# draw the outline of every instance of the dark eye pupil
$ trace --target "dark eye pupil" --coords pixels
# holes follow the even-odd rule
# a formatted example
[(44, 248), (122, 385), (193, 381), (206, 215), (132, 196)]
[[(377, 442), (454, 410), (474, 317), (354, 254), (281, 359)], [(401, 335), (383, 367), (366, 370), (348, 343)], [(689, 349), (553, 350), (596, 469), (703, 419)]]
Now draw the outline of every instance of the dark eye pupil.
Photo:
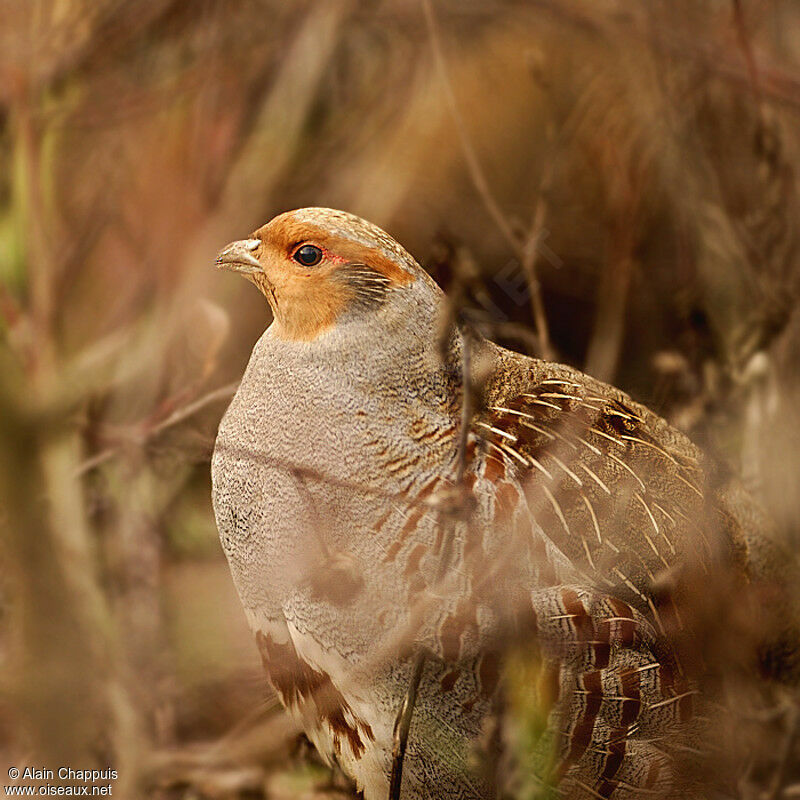
[(312, 245), (305, 245), (297, 250), (294, 255), (294, 260), (305, 266), (313, 266), (319, 263), (322, 259), (322, 252), (320, 248)]

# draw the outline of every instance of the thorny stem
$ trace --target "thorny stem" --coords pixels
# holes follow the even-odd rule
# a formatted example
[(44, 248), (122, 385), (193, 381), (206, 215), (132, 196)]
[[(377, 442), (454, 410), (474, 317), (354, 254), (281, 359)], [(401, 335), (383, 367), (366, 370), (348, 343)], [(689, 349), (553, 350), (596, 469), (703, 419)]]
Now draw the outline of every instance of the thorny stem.
[[(427, 658), (425, 650), (421, 649), (416, 653), (411, 679), (396, 719), (393, 733), (392, 766), (390, 782), (389, 800), (399, 800), (402, 781), (403, 767), (408, 738), (419, 686)], [(467, 466), (467, 448), (474, 406), (471, 373), (471, 346), (470, 333), (464, 329), (461, 334), (462, 346), (462, 363), (461, 367), (462, 391), (461, 422), (457, 447), (456, 487), (463, 487)], [(443, 579), (449, 565), (457, 520), (451, 515), (447, 520), (447, 528), (444, 535), (442, 549), (437, 570), (437, 583)], [(440, 518), (440, 525), (445, 523)]]

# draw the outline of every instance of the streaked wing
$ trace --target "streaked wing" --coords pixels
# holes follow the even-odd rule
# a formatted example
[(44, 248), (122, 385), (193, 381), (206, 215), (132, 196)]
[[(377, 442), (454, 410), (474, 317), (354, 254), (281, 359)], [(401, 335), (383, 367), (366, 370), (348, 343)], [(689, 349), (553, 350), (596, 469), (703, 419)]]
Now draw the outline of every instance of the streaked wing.
[(710, 562), (712, 553), (702, 471), (696, 450), (686, 441), (686, 448), (676, 448), (674, 431), (670, 442), (642, 409), (619, 392), (605, 394), (603, 385), (581, 380), (577, 378), (535, 375), (527, 385), (488, 387), (486, 407), (474, 426), (487, 457), (501, 461), (505, 480), (510, 472), (522, 488), (532, 517), (568, 559), (600, 586), (618, 589), (620, 594), (639, 608), (652, 610), (651, 591), (660, 574), (672, 568), (679, 560), (694, 557), (701, 565)]

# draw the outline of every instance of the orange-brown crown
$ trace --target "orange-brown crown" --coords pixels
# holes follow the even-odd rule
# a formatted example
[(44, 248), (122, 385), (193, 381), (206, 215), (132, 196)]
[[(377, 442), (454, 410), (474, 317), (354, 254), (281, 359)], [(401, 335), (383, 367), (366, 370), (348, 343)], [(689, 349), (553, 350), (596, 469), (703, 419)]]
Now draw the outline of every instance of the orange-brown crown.
[(222, 250), (216, 260), (217, 266), (241, 272), (261, 289), (270, 303), (275, 319), (275, 331), (281, 338), (310, 341), (335, 325), (345, 313), (371, 308), (386, 301), (392, 291), (413, 282), (422, 271), (413, 258), (393, 239), (378, 227), (352, 214), (327, 208), (306, 208), (282, 213), (254, 232), (249, 239), (233, 242)]

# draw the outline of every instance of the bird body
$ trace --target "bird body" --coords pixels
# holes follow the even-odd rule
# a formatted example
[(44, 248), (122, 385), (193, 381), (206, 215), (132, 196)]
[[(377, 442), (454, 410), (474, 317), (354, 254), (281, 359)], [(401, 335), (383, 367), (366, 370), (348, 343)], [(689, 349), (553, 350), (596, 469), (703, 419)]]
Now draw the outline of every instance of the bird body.
[[(675, 784), (668, 752), (652, 742), (675, 728), (692, 726), (696, 681), (677, 644), (691, 587), (682, 569), (695, 578), (723, 567), (743, 585), (753, 579), (748, 553), (755, 532), (740, 523), (748, 515), (728, 503), (724, 488), (710, 488), (700, 452), (681, 433), (621, 392), (570, 368), (516, 355), (484, 340), (465, 341), (457, 330), (440, 335), (443, 294), (409, 254), (384, 232), (355, 216), (327, 209), (304, 209), (279, 216), (250, 237), (223, 250), (217, 263), (244, 272), (268, 297), (275, 320), (256, 345), (241, 384), (221, 423), (212, 464), (214, 505), (221, 541), (269, 677), (286, 708), (297, 717), (324, 757), (337, 761), (369, 800), (388, 797), (394, 719), (410, 682), (416, 648), (428, 652), (408, 742), (402, 797), (484, 798), (492, 791), (473, 765), (473, 748), (498, 698), (506, 637), (535, 640), (551, 686), (544, 754), (530, 769), (569, 796), (667, 795)], [(465, 392), (478, 381), (480, 399), (466, 436), (461, 433)], [(463, 348), (469, 346), (475, 374), (462, 375)]]

